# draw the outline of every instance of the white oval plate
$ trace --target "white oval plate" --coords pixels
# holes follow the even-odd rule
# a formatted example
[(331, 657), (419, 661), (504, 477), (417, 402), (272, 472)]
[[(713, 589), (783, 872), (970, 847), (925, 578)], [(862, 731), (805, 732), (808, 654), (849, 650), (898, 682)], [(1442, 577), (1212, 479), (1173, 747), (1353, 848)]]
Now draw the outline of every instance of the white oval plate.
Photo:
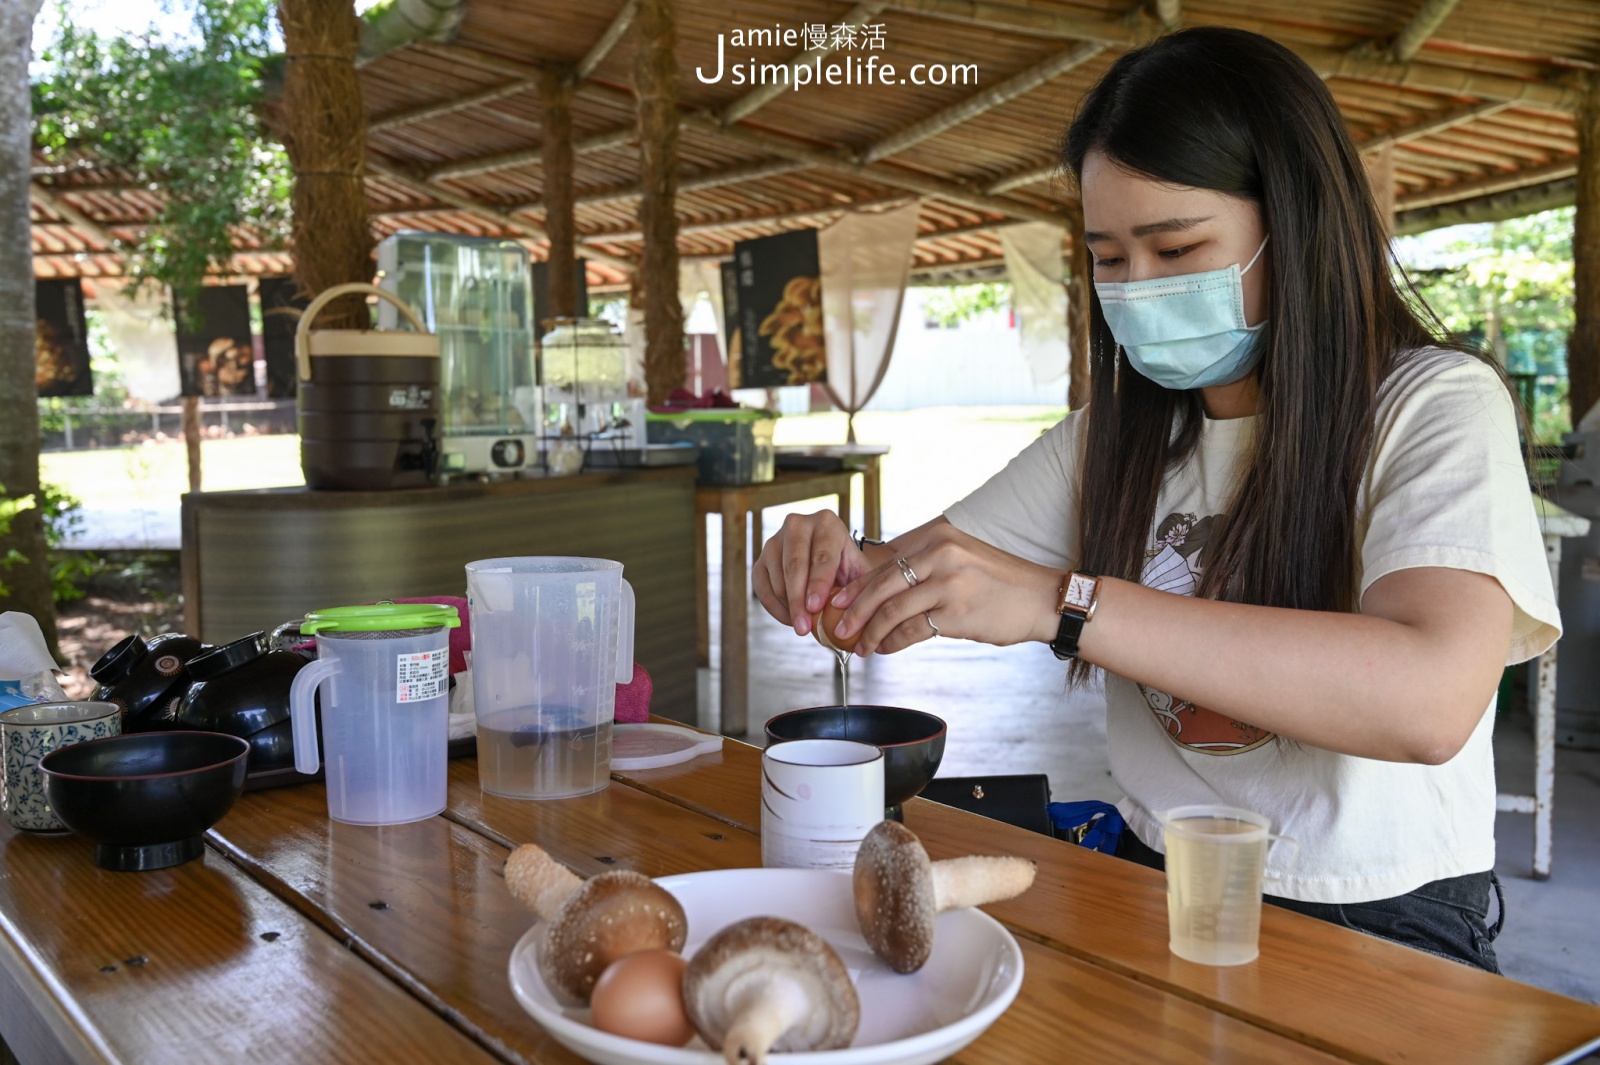
[[(1021, 986), (1024, 969), (1022, 953), (1009, 931), (978, 909), (953, 910), (938, 917), (934, 949), (926, 965), (914, 974), (897, 974), (873, 954), (860, 933), (853, 905), (850, 872), (791, 869), (730, 869), (662, 877), (655, 881), (678, 898), (685, 910), (689, 930), (683, 956), (689, 957), (720, 928), (750, 916), (771, 915), (798, 921), (832, 944), (855, 982), (861, 1003), (861, 1025), (851, 1046), (842, 1050), (772, 1055), (787, 1065), (930, 1065), (952, 1055), (981, 1035), (1011, 1005)], [(535, 953), (540, 927), (537, 923), (514, 946), (509, 965), (510, 984), (520, 1004), (559, 1042), (596, 1065), (720, 1065), (723, 1055), (708, 1050), (698, 1038), (683, 1048), (661, 1046), (603, 1032), (591, 1027), (588, 1009), (564, 1007), (550, 994), (538, 972)]]

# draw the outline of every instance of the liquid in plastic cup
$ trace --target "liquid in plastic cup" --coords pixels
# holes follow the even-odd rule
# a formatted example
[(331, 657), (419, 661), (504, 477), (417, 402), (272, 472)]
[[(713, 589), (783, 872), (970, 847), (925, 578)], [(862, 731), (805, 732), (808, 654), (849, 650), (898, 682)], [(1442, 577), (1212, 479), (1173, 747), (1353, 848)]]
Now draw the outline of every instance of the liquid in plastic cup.
[(1225, 966), (1245, 964), (1258, 958), (1263, 876), (1270, 842), (1279, 841), (1293, 847), (1294, 841), (1270, 834), (1270, 820), (1250, 810), (1220, 805), (1194, 805), (1175, 808), (1158, 816), (1164, 828), (1169, 924), (1169, 949), (1178, 957), (1204, 965)]
[(514, 798), (551, 799), (591, 794), (608, 786), (616, 685), (632, 680), (635, 600), (621, 563), (597, 558), (555, 556), (498, 558), (471, 562), (466, 567), (473, 644), (472, 667), (480, 787), (488, 793)]

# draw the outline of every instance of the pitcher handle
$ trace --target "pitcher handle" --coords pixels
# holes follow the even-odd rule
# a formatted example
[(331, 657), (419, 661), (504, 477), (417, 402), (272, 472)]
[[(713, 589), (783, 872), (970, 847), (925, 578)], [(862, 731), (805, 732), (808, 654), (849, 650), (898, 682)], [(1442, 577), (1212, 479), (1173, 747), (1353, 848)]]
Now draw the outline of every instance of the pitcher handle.
[(309, 663), (296, 673), (290, 688), (291, 728), (294, 744), (296, 770), (302, 774), (313, 775), (318, 772), (321, 762), (316, 725), (316, 690), (322, 682), (331, 678), (340, 672), (338, 661), (330, 659), (320, 659)]
[(634, 661), (636, 606), (635, 595), (630, 583), (624, 578), (621, 585), (620, 608), (619, 612), (616, 665), (616, 684), (628, 684), (633, 680)]

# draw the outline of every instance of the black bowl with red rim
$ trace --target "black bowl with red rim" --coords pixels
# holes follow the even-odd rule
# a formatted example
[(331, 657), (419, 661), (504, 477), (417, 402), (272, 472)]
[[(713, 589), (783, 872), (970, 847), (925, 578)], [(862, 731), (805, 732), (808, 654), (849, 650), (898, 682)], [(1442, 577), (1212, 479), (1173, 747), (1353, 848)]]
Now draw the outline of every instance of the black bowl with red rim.
[(242, 791), (250, 745), (244, 739), (215, 732), (170, 731), (120, 735), (58, 748), (39, 760), (46, 798), (61, 821), (74, 832), (96, 843), (96, 865), (115, 871), (145, 871), (182, 864), (204, 853), (203, 834), (226, 814)]
[(853, 705), (802, 709), (779, 714), (766, 722), (765, 733), (769, 743), (806, 739), (842, 739), (871, 744), (880, 748), (884, 754), (886, 816), (901, 821), (901, 804), (919, 794), (935, 776), (944, 754), (947, 726), (942, 719), (922, 711), (894, 707)]

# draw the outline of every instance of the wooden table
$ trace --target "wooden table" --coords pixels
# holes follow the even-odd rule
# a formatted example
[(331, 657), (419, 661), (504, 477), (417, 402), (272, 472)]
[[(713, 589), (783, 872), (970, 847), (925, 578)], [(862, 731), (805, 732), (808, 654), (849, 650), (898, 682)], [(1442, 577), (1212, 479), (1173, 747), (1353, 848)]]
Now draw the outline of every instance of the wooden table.
[[(320, 783), (246, 794), (210, 835), (203, 859), (159, 873), (108, 873), (93, 867), (91, 845), (77, 838), (17, 835), (0, 823), (0, 1032), (23, 1062), (354, 1062), (571, 1063), (578, 1060), (545, 1035), (515, 1003), (506, 977), (510, 950), (532, 921), (505, 890), (501, 869), (510, 846), (536, 841), (584, 876), (626, 866), (652, 876), (758, 864), (759, 751), (730, 740), (720, 753), (674, 768), (619, 775), (605, 792), (577, 799), (535, 803), (483, 795), (471, 759), (451, 763), (449, 809), (426, 822), (375, 829), (330, 823)], [(1038, 882), (1024, 897), (989, 908), (1020, 941), (1028, 969), (1019, 997), (988, 1033), (952, 1060), (962, 1063), (1103, 1062), (1418, 1063), (1505, 1065), (1573, 1060), (1577, 1050), (1600, 1044), (1600, 1009), (1277, 908), (1264, 909), (1260, 960), (1238, 968), (1215, 969), (1186, 963), (1167, 952), (1163, 878), (1153, 870), (926, 801), (913, 800), (905, 815), (935, 858), (971, 853), (1021, 853), (1039, 862)]]
[[(720, 514), (722, 547), (721, 594), (720, 730), (727, 735), (744, 735), (748, 728), (748, 615), (750, 594), (748, 572), (753, 558), (750, 543), (752, 517), (759, 529), (762, 509), (822, 497), (836, 497), (839, 515), (848, 528), (850, 521), (852, 480), (857, 470), (826, 472), (786, 472), (777, 474), (772, 481), (753, 485), (701, 486), (696, 491), (696, 566), (695, 570), (697, 651), (700, 666), (710, 666), (708, 567), (705, 523), (711, 514)], [(754, 549), (758, 552), (762, 542), (758, 531)]]
[(837, 445), (788, 445), (775, 448), (780, 464), (785, 456), (817, 457), (840, 460), (846, 469), (859, 470), (863, 475), (863, 532), (870, 539), (882, 538), (881, 499), (881, 460), (891, 449), (886, 445), (841, 444)]

